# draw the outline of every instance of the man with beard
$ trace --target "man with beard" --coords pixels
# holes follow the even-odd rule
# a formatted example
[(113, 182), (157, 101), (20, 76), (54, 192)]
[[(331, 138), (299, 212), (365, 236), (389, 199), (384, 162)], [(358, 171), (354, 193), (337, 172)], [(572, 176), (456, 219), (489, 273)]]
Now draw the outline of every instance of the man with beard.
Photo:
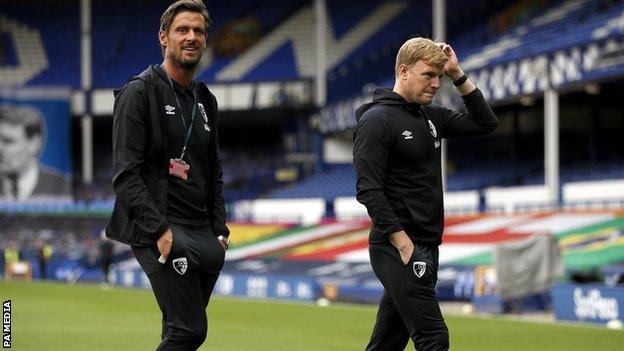
[[(373, 101), (360, 107), (356, 112), (357, 124), (354, 130), (354, 160), (357, 176), (357, 200), (366, 206), (373, 223), (369, 238), (369, 251), (372, 268), (384, 287), (384, 292), (379, 305), (377, 319), (367, 351), (403, 351), (410, 337), (418, 351), (441, 351), (450, 349), (448, 330), (440, 311), (435, 290), (439, 260), (438, 247), (442, 242), (444, 218), (440, 147), (442, 138), (449, 138), (484, 135), (492, 132), (497, 126), (497, 119), (481, 93), (464, 73), (451, 46), (444, 43), (437, 43), (425, 38), (412, 38), (404, 43), (397, 55), (395, 67), (395, 84), (393, 89), (378, 89), (374, 92)], [(431, 105), (444, 74), (450, 79), (463, 99), (467, 112), (462, 113)]]
[(205, 48), (210, 17), (202, 0), (182, 0), (172, 4), (162, 15), (158, 36), (164, 58), (162, 65), (152, 65), (115, 93), (113, 133), (113, 185), (117, 198), (112, 216), (106, 230), (109, 238), (131, 245), (136, 258), (148, 277), (162, 315), (162, 341), (156, 350), (196, 350), (206, 338), (207, 328), (206, 307), (224, 261), (225, 252), (229, 244), (222, 187), (222, 170), (218, 147), (216, 99), (204, 84), (194, 80), (195, 70)]

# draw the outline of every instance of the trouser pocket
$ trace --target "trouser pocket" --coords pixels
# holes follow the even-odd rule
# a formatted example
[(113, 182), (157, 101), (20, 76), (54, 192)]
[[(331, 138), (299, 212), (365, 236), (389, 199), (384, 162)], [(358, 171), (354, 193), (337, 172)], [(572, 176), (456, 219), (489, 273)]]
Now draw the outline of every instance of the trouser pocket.
[(434, 249), (416, 244), (410, 262), (406, 267), (406, 283), (409, 290), (415, 293), (420, 291), (422, 294), (422, 289), (426, 289), (429, 290), (435, 294), (436, 275), (437, 265), (434, 259), (433, 250)]
[(186, 257), (188, 258), (190, 250), (189, 249), (189, 235), (183, 227), (176, 225), (171, 225), (171, 229), (173, 233), (173, 241), (172, 245), (168, 259), (172, 260), (177, 258)]

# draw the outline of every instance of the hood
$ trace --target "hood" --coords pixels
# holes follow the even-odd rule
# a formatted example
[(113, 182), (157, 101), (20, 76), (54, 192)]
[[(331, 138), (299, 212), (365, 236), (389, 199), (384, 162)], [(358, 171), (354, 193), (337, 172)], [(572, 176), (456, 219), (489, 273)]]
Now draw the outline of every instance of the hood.
[(399, 94), (390, 89), (386, 88), (376, 88), (373, 94), (373, 101), (369, 103), (365, 103), (356, 110), (356, 120), (359, 121), (364, 113), (377, 105), (392, 106), (398, 106), (406, 108), (413, 111), (420, 109), (420, 105), (416, 103), (409, 103)]
[[(150, 65), (150, 66), (138, 75), (131, 78), (128, 82), (129, 82), (136, 79), (144, 79), (148, 75), (154, 75), (159, 77), (165, 81), (168, 85), (168, 79), (166, 74), (162, 68), (158, 65)], [(123, 90), (123, 87), (114, 90), (113, 93), (115, 97)]]
[(164, 70), (161, 65), (157, 64), (153, 64), (155, 65), (151, 65), (150, 67), (156, 74), (158, 76), (165, 82), (169, 85), (169, 79), (166, 72)]

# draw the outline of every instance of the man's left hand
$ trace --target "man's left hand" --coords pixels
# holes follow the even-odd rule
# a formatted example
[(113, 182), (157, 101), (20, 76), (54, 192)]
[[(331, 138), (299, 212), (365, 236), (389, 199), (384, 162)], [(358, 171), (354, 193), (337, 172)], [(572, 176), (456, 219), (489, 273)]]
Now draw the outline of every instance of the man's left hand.
[(460, 66), (456, 55), (454, 51), (451, 46), (445, 43), (436, 43), (441, 48), (444, 53), (449, 59), (444, 68), (444, 74), (449, 77), (451, 81), (455, 81), (462, 77), (464, 73)]

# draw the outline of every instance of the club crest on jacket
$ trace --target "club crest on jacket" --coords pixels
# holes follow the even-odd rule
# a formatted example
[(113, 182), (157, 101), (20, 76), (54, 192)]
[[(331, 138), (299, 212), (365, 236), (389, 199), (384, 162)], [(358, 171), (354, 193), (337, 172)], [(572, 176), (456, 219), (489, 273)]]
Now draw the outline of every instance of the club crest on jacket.
[(435, 138), (437, 138), (437, 131), (434, 124), (429, 120), (428, 122), (431, 135)]

